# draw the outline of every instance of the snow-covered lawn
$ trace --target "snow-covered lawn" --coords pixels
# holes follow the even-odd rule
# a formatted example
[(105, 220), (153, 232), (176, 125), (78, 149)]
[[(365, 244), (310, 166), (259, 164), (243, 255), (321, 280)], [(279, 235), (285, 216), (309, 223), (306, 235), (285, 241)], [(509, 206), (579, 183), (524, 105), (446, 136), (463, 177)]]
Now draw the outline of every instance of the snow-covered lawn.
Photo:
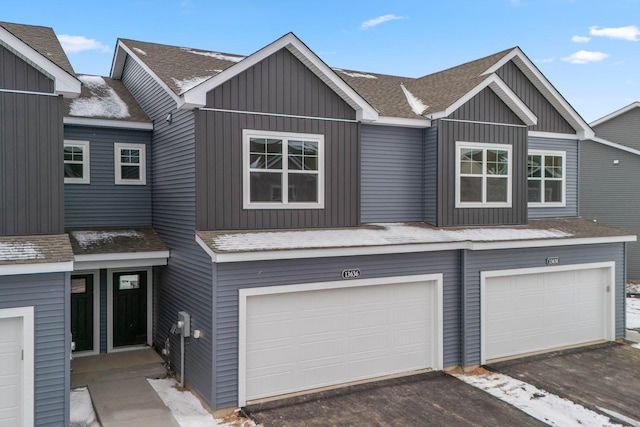
[(640, 298), (634, 298), (626, 297), (626, 329), (640, 329)]
[(100, 424), (97, 422), (96, 417), (89, 392), (87, 388), (83, 387), (84, 388), (72, 389), (70, 395), (70, 423), (71, 427), (100, 427)]
[(582, 406), (540, 389), (524, 382), (505, 375), (486, 371), (487, 372), (476, 375), (457, 375), (458, 378), (510, 404), (541, 421), (552, 426), (564, 427), (579, 426), (620, 426), (611, 421), (608, 417), (598, 414)]

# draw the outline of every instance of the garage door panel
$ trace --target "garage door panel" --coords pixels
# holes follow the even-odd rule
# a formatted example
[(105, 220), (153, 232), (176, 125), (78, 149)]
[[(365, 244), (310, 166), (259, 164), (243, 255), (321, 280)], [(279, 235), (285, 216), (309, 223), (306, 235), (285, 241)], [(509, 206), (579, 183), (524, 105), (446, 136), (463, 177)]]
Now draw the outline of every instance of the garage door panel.
[(15, 317), (11, 318), (0, 318), (0, 425), (4, 424), (9, 426), (20, 425), (22, 406), (22, 399), (23, 364), (21, 355), (23, 343), (22, 328), (22, 318)]

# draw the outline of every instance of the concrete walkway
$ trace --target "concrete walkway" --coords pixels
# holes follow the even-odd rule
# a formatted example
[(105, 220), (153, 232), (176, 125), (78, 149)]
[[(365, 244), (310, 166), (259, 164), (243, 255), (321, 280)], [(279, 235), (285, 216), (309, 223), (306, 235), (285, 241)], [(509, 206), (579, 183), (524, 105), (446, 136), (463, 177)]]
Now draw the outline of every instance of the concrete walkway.
[(160, 427), (179, 427), (178, 423), (148, 382), (146, 378), (161, 378), (166, 376), (166, 371), (162, 365), (163, 359), (151, 349), (130, 351), (75, 358), (72, 362), (71, 387), (74, 388), (87, 386), (92, 399), (98, 420), (103, 427), (121, 426)]

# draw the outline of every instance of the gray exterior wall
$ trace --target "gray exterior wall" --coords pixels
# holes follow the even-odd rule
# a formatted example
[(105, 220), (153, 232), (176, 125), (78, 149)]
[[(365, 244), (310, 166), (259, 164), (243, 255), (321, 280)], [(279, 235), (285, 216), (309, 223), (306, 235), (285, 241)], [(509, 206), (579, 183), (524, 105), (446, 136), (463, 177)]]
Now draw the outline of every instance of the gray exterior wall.
[(0, 46), (0, 88), (35, 92), (50, 93), (54, 93), (54, 81), (46, 76), (9, 50), (3, 46)]
[(1, 92), (0, 97), (0, 183), (0, 235), (56, 234), (63, 232), (63, 131), (62, 118), (63, 106), (62, 97), (46, 95)]
[(615, 302), (615, 320), (616, 338), (623, 338), (625, 330), (625, 312), (624, 243), (593, 245), (555, 247), (528, 249), (515, 249), (488, 251), (467, 251), (464, 280), (464, 300), (463, 304), (466, 317), (464, 328), (465, 332), (463, 347), (463, 357), (465, 366), (479, 365), (481, 355), (480, 272), (485, 271), (539, 267), (546, 267), (546, 257), (555, 256), (560, 258), (561, 265), (579, 264), (596, 262), (615, 261), (615, 287), (616, 291)]
[[(138, 226), (143, 227), (151, 226), (152, 220), (151, 190), (152, 186), (151, 147), (151, 133), (147, 131), (126, 130), (75, 126), (64, 126), (64, 140), (75, 140), (90, 141), (90, 184), (72, 184), (68, 183), (64, 185), (65, 209), (65, 228)], [(114, 143), (146, 144), (146, 185), (115, 185)]]
[(237, 405), (238, 391), (238, 290), (244, 288), (311, 283), (341, 280), (341, 271), (346, 268), (359, 268), (361, 272), (361, 279), (398, 276), (400, 272), (404, 275), (428, 274), (443, 273), (444, 327), (444, 367), (457, 366), (460, 362), (460, 327), (461, 323), (460, 310), (461, 296), (459, 281), (459, 251), (415, 254), (402, 254), (337, 258), (325, 258), (217, 264), (216, 316), (214, 319), (216, 340), (215, 344), (216, 378), (216, 400), (219, 408)]
[[(168, 337), (171, 342), (171, 366), (179, 372), (180, 368), (180, 348), (179, 337), (169, 333), (170, 327), (177, 319), (177, 312), (183, 310), (191, 313), (191, 329), (200, 329), (203, 335), (199, 340), (191, 339), (185, 351), (185, 383), (210, 405), (215, 407), (211, 392), (213, 381), (212, 298), (213, 290), (211, 260), (195, 242), (195, 135), (194, 115), (192, 111), (175, 111), (175, 104), (167, 93), (132, 59), (126, 60), (122, 81), (155, 124), (152, 145), (152, 173), (153, 227), (170, 249), (171, 255), (166, 266), (153, 268), (153, 283), (154, 317), (153, 342), (160, 349)], [(174, 111), (173, 123), (166, 123), (165, 118), (169, 111)]]
[[(197, 228), (202, 230), (223, 229), (250, 229), (357, 226), (360, 220), (360, 151), (359, 124), (355, 122), (355, 111), (350, 107), (288, 51), (284, 48), (207, 94), (207, 107), (246, 111), (242, 113), (199, 110), (196, 114), (196, 154)], [(324, 209), (243, 209), (242, 129), (321, 134), (325, 137)], [(290, 118), (248, 113), (259, 112), (290, 115)], [(324, 120), (324, 118), (335, 118), (340, 120)]]
[[(449, 121), (445, 120), (439, 120), (438, 129), (438, 162), (437, 171), (438, 177), (437, 226), (485, 225), (526, 224), (527, 217), (527, 128), (520, 126), (505, 126), (499, 125)], [(509, 144), (513, 146), (512, 153), (512, 208), (455, 208), (456, 198), (455, 194), (456, 176), (455, 172), (456, 156), (456, 141)]]
[(448, 118), (457, 119), (486, 122), (511, 124), (518, 125), (525, 125), (519, 118), (490, 88), (486, 87), (479, 93), (451, 114)]
[(635, 149), (640, 150), (640, 108), (633, 108), (627, 112), (611, 119), (599, 125), (593, 127), (597, 136)]
[(41, 274), (8, 276), (0, 276), (0, 309), (19, 307), (34, 307), (35, 350), (34, 385), (34, 418), (36, 426), (69, 426), (70, 350), (70, 311), (69, 300), (70, 290), (69, 285), (70, 281), (68, 273)]
[(576, 132), (569, 124), (535, 87), (531, 82), (513, 62), (511, 60), (503, 66), (496, 73), (518, 96), (536, 116), (538, 120), (537, 124), (529, 127), (529, 130), (559, 133), (566, 133), (573, 134)]
[[(640, 195), (637, 188), (638, 184), (638, 171), (640, 171), (640, 156), (590, 141), (581, 141), (579, 149), (580, 160), (579, 207), (581, 216), (627, 230), (634, 234), (640, 234), (640, 221), (638, 221), (638, 212), (640, 212)], [(636, 242), (627, 243), (627, 271), (628, 279), (640, 280), (640, 244)], [(613, 164), (613, 160), (620, 160), (618, 165)]]
[(529, 137), (529, 150), (565, 151), (566, 155), (565, 159), (566, 195), (566, 207), (529, 207), (528, 212), (528, 218), (558, 217), (569, 216), (578, 216), (578, 141), (546, 138)]
[(423, 130), (419, 129), (364, 125), (361, 129), (361, 219), (363, 223), (380, 222), (392, 222), (423, 221), (423, 187), (424, 183)]
[(433, 120), (432, 126), (424, 131), (425, 140), (424, 145), (424, 181), (423, 185), (424, 193), (424, 221), (432, 225), (437, 225), (437, 208), (438, 186), (438, 122)]

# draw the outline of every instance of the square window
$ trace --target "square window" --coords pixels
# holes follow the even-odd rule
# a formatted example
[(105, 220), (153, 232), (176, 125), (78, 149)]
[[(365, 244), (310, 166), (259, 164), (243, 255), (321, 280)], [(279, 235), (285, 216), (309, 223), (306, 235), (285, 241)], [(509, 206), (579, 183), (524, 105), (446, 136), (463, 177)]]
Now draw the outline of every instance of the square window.
[(140, 288), (140, 276), (137, 274), (131, 274), (127, 275), (120, 275), (119, 277), (118, 290), (132, 290)]
[(566, 179), (565, 174), (565, 164), (566, 152), (553, 151), (547, 152), (531, 150), (528, 154), (528, 201), (530, 206), (538, 206), (542, 207), (547, 206), (555, 207), (560, 206), (565, 206), (565, 184)]
[(145, 144), (132, 144), (114, 143), (115, 174), (115, 183), (119, 185), (146, 185), (146, 165)]
[(456, 142), (456, 149), (457, 156), (456, 163), (457, 167), (456, 172), (456, 208), (497, 207), (511, 207), (511, 160), (512, 146), (504, 144), (488, 144), (468, 142)]
[(90, 184), (90, 162), (89, 141), (75, 141), (65, 140), (64, 145), (64, 182), (67, 184)]

